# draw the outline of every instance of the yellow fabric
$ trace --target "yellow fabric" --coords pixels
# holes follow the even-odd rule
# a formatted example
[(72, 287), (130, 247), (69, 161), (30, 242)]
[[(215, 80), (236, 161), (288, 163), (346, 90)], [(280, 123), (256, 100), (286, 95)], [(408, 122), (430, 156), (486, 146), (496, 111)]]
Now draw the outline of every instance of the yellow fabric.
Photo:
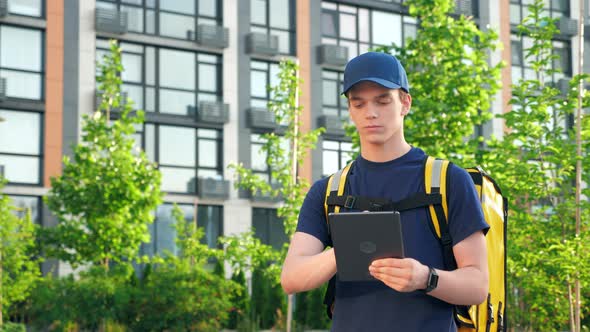
[(334, 177), (333, 175), (329, 177), (328, 183), (326, 188), (326, 192), (325, 196), (324, 205), (326, 220), (327, 223), (328, 219), (328, 207), (327, 200), (330, 193), (330, 191), (331, 185)]
[[(343, 195), (345, 187), (347, 175), (352, 165), (352, 162), (346, 166), (343, 170), (340, 177), (338, 185), (338, 193), (337, 191), (338, 196), (339, 196)], [(334, 209), (335, 214), (340, 212), (340, 206), (335, 206), (335, 211)]]
[[(435, 158), (428, 156), (425, 166), (425, 189), (427, 194), (430, 194), (432, 190), (431, 186), (432, 184), (432, 173), (433, 165)], [(434, 206), (430, 204), (429, 209), (430, 213), (435, 231), (439, 239), (441, 236), (438, 220), (435, 211)]]

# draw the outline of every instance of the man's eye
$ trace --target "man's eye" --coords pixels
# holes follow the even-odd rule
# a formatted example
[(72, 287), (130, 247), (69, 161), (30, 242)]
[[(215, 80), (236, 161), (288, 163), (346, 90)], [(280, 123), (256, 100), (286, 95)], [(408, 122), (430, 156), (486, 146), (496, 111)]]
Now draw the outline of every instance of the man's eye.
[(385, 105), (390, 103), (390, 100), (386, 99), (384, 100), (378, 100), (378, 104)]
[(362, 102), (361, 104), (353, 104), (353, 107), (357, 108), (361, 108), (363, 106)]

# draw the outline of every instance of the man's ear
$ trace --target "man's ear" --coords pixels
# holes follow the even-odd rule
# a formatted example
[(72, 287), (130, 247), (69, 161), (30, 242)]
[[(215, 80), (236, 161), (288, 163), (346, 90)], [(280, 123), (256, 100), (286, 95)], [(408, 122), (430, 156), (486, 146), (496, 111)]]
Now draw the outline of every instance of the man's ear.
[(404, 116), (405, 116), (410, 112), (412, 99), (410, 94), (405, 94), (405, 98), (402, 98), (402, 110), (401, 115)]

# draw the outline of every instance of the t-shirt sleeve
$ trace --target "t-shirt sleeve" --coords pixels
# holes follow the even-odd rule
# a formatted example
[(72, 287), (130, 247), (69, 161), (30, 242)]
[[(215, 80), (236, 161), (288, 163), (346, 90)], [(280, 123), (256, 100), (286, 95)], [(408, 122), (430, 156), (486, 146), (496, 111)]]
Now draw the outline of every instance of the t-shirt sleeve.
[(331, 242), (328, 230), (324, 208), (325, 192), (327, 187), (328, 177), (315, 182), (308, 192), (300, 211), (296, 231), (306, 233), (315, 237), (323, 243), (325, 247), (331, 246)]
[(485, 220), (479, 198), (471, 177), (467, 171), (453, 164), (449, 170), (448, 200), (449, 214), (449, 229), (454, 245), (462, 241), (477, 231), (482, 231), (486, 233), (489, 227)]

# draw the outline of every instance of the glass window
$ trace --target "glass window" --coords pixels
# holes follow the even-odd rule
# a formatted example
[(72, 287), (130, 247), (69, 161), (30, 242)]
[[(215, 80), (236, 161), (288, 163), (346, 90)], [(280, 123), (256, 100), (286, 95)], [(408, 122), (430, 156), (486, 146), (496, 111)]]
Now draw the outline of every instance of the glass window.
[(250, 5), (251, 3), (251, 23), (254, 24), (265, 25), (267, 24), (267, 20), (266, 16), (267, 12), (266, 7), (266, 0), (251, 0)]
[[(123, 88), (135, 102), (135, 107), (151, 112), (158, 112), (182, 115), (194, 117), (193, 109), (198, 100), (204, 100), (215, 101), (222, 100), (220, 85), (221, 85), (221, 63), (220, 56), (209, 54), (155, 47), (129, 43), (121, 43), (124, 70), (122, 74)], [(108, 51), (108, 43), (104, 40), (98, 38), (96, 55), (98, 59)]]
[(343, 77), (343, 73), (339, 72), (323, 70), (322, 73), (322, 83), (323, 87), (322, 91), (323, 103), (323, 114), (328, 115), (333, 115), (343, 117), (348, 117), (348, 103), (346, 97), (341, 94), (341, 89)]
[(175, 0), (173, 1), (160, 1), (160, 9), (163, 10), (177, 12), (187, 14), (195, 14), (195, 5), (196, 1), (192, 0)]
[(41, 17), (42, 15), (42, 0), (8, 0), (8, 4), (9, 12), (12, 14), (22, 15), (26, 16)]
[(200, 129), (176, 126), (160, 125), (148, 123), (145, 128), (143, 141), (148, 158), (152, 161), (157, 162), (162, 173), (162, 190), (170, 192), (187, 193), (194, 193), (196, 189), (196, 177), (206, 177), (218, 179), (223, 179), (222, 136), (220, 130), (212, 129)]
[(283, 222), (277, 215), (277, 210), (275, 209), (253, 208), (252, 213), (252, 225), (255, 230), (255, 236), (260, 239), (262, 243), (269, 245), (278, 250), (281, 249), (284, 244), (288, 242), (288, 238), (286, 234)]
[(8, 195), (12, 202), (11, 203), (17, 210), (13, 212), (20, 218), (23, 218), (28, 211), (30, 211), (31, 219), (35, 224), (41, 224), (41, 208), (40, 197), (32, 196)]
[(412, 17), (398, 13), (381, 11), (353, 6), (324, 1), (322, 1), (322, 44), (336, 44), (348, 48), (348, 53), (349, 59), (366, 52), (370, 49), (379, 46), (389, 46), (392, 44), (399, 46), (403, 46), (407, 38), (411, 38), (416, 35), (417, 27), (417, 21)]
[(323, 172), (323, 176), (328, 176), (334, 173), (343, 168), (351, 161), (353, 153), (352, 144), (353, 143), (347, 142), (324, 140), (322, 144), (322, 156)]
[(400, 15), (377, 11), (372, 11), (372, 40), (374, 44), (389, 46), (389, 45), (394, 44), (398, 46), (402, 46), (402, 37), (401, 33), (395, 33), (402, 31), (401, 26), (401, 17)]
[(250, 31), (255, 32), (273, 35), (278, 37), (279, 45), (279, 53), (284, 54), (294, 54), (295, 31), (293, 21), (294, 20), (291, 8), (293, 7), (293, 0), (250, 0), (251, 24)]
[(42, 97), (42, 73), (43, 69), (42, 58), (42, 32), (38, 30), (19, 28), (8, 26), (0, 26), (0, 76), (6, 79), (7, 83), (7, 95), (10, 97), (40, 100)]
[[(162, 254), (166, 251), (178, 256), (180, 253), (176, 243), (177, 234), (174, 226), (176, 222), (172, 215), (174, 203), (165, 203), (157, 207), (154, 223), (149, 226), (150, 236), (150, 242), (142, 244), (141, 249), (141, 254), (148, 255)], [(190, 204), (177, 204), (184, 216), (184, 221), (192, 223), (196, 222), (197, 227), (202, 228), (205, 234), (201, 241), (202, 243), (207, 244), (212, 248), (221, 248), (218, 242), (218, 238), (223, 235), (223, 207), (219, 206), (205, 205), (199, 205), (196, 207), (197, 213), (197, 217), (195, 221), (195, 206)]]
[(194, 90), (196, 85), (195, 82), (195, 76), (190, 74), (195, 72), (195, 54), (190, 52), (179, 51), (167, 49), (160, 49), (160, 64), (159, 68), (160, 82), (161, 86), (177, 88), (187, 90)]
[(4, 119), (0, 123), (0, 165), (3, 165), (6, 179), (11, 183), (40, 184), (41, 142), (41, 125), (42, 119), (40, 113), (32, 112), (5, 110), (0, 110), (0, 118)]
[(269, 16), (270, 20), (270, 26), (275, 28), (290, 29), (290, 24), (289, 7), (290, 5), (289, 0), (273, 0), (269, 2), (270, 10)]
[(197, 208), (197, 227), (202, 228), (205, 234), (201, 241), (203, 244), (207, 244), (209, 248), (222, 248), (222, 247), (218, 240), (223, 234), (223, 207), (210, 205), (199, 205)]
[(156, 0), (99, 0), (96, 4), (97, 8), (106, 8), (117, 9), (128, 13), (128, 27), (130, 31), (147, 34), (155, 34), (167, 37), (187, 40), (188, 36), (188, 30), (194, 31), (197, 24), (201, 24), (222, 25), (222, 18), (220, 14), (221, 0), (176, 0), (158, 1), (160, 9), (156, 11)]
[(217, 16), (217, 1), (215, 0), (199, 0), (198, 2), (198, 6), (199, 14), (201, 15), (213, 17)]

